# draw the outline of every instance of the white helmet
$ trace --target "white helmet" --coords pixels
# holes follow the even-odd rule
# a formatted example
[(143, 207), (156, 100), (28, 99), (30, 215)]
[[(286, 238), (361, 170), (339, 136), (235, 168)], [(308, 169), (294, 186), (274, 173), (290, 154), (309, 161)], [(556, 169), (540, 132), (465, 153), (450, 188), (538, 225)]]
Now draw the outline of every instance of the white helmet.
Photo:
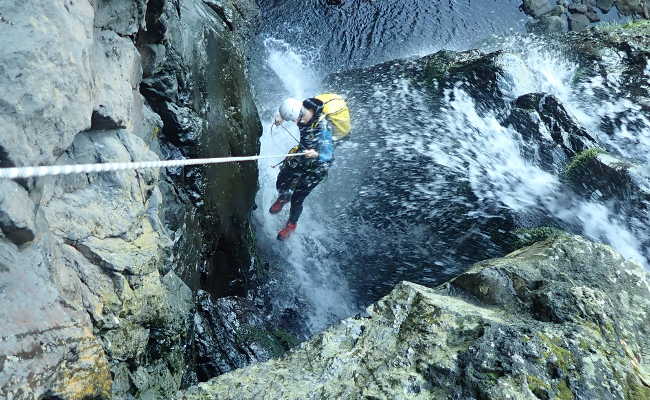
[(282, 119), (286, 121), (290, 121), (295, 122), (300, 117), (300, 113), (302, 108), (302, 102), (294, 98), (285, 99), (279, 108), (279, 113)]

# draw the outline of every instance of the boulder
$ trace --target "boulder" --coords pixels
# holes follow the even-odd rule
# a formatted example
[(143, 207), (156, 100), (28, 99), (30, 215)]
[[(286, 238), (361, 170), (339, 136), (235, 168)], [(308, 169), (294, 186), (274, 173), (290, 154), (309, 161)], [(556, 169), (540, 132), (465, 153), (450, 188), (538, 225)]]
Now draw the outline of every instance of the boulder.
[(595, 0), (594, 3), (602, 12), (606, 13), (613, 7), (615, 0)]
[(566, 179), (576, 192), (587, 198), (599, 200), (608, 203), (615, 211), (618, 218), (625, 220), (632, 229), (640, 231), (639, 236), (647, 248), (648, 240), (643, 235), (650, 209), (650, 166), (621, 158), (598, 149), (591, 149), (577, 154), (568, 166), (564, 175)]
[(631, 15), (642, 16), (646, 18), (650, 17), (648, 14), (648, 11), (646, 3), (644, 0), (616, 0), (615, 4), (619, 12), (624, 15)]
[(531, 32), (540, 34), (545, 33), (552, 33), (565, 32), (568, 30), (568, 26), (567, 19), (562, 15), (544, 15), (535, 21), (527, 24), (527, 29)]
[(594, 8), (590, 7), (589, 6), (585, 14), (591, 23), (600, 21), (600, 17)]
[(570, 30), (578, 32), (587, 29), (590, 25), (590, 20), (585, 14), (581, 13), (573, 13), (572, 11), (569, 15)]
[(644, 398), (650, 395), (649, 363), (644, 356), (649, 346), (650, 289), (647, 272), (639, 265), (626, 260), (607, 246), (573, 236), (563, 236), (534, 244), (504, 257), (477, 264), (466, 273), (434, 290), (406, 282), (399, 284), (390, 294), (368, 308), (365, 314), (345, 320), (299, 346), (283, 357), (234, 371), (179, 393), (177, 399), (246, 399), (250, 398), (283, 399), (389, 398), (398, 399), (467, 398), (495, 399), (514, 398)]
[(588, 10), (588, 6), (586, 4), (582, 3), (572, 2), (574, 3), (569, 4), (568, 9), (570, 12), (578, 14), (586, 14)]
[(524, 0), (522, 4), (522, 8), (526, 14), (528, 14), (534, 17), (539, 17), (550, 12), (554, 8), (554, 4), (547, 0)]

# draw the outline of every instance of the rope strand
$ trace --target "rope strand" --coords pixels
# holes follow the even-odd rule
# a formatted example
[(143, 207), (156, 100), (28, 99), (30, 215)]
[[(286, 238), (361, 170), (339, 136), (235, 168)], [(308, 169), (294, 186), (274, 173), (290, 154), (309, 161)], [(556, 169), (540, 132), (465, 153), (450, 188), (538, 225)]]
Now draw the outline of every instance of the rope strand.
[(113, 163), (85, 164), (50, 166), (28, 167), (4, 168), (0, 168), (0, 179), (12, 179), (62, 175), (81, 173), (113, 171), (126, 170), (133, 170), (151, 168), (164, 168), (191, 165), (229, 163), (233, 162), (254, 161), (266, 159), (303, 156), (306, 153), (293, 153), (293, 154), (249, 156), (239, 157), (208, 158), (196, 159), (173, 160)]

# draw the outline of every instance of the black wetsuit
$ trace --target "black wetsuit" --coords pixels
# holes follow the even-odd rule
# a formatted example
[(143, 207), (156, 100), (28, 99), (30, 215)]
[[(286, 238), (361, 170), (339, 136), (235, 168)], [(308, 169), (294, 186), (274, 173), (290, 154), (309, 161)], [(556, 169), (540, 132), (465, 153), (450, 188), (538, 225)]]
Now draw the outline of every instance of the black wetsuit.
[[(331, 161), (323, 161), (318, 158), (294, 157), (286, 159), (283, 163), (275, 185), (282, 201), (291, 201), (289, 222), (296, 224), (302, 212), (304, 200), (315, 187), (326, 178)], [(323, 142), (323, 130), (328, 129), (326, 120), (319, 121), (320, 114), (316, 114), (307, 124), (299, 123), (300, 137), (298, 152), (312, 149), (320, 152)]]

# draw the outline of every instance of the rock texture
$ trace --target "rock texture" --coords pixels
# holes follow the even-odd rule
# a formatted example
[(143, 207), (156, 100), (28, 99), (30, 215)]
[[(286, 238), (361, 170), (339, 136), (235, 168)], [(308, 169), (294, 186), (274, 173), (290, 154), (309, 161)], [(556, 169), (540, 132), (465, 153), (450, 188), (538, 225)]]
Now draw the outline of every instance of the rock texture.
[(649, 18), (649, 8), (646, 0), (523, 0), (520, 9), (533, 19), (527, 25), (528, 31), (539, 33), (547, 33), (564, 32), (568, 30), (575, 31), (582, 31), (588, 29), (592, 24), (601, 21), (601, 13), (608, 13), (614, 9), (622, 15), (638, 17)]
[[(203, 286), (206, 296), (221, 296), (229, 292), (246, 293), (245, 279), (255, 264), (248, 218), (256, 186), (257, 172), (254, 164), (204, 168), (129, 171), (0, 182), (0, 321), (0, 396), (4, 399), (164, 399), (180, 388), (183, 379), (192, 380), (194, 361), (187, 350), (194, 342), (194, 293)], [(56, 1), (30, 0), (20, 3), (3, 1), (0, 10), (0, 34), (5, 42), (0, 50), (0, 166), (142, 161), (191, 156), (249, 155), (258, 152), (259, 122), (249, 89), (244, 60), (250, 25), (258, 14), (254, 2), (214, 2), (195, 0), (138, 0)]]
[(427, 399), (642, 399), (650, 396), (650, 376), (648, 372), (650, 290), (647, 272), (639, 265), (625, 260), (610, 248), (575, 236), (562, 236), (521, 249), (503, 258), (482, 262), (455, 279), (433, 290), (407, 282), (400, 284), (387, 296), (367, 309), (367, 315), (348, 319), (306, 342), (282, 358), (229, 373), (179, 394), (178, 399), (319, 399), (352, 398)]
[(543, 93), (532, 93), (521, 96), (515, 100), (510, 114), (506, 120), (506, 124), (512, 127), (521, 134), (525, 144), (526, 158), (537, 162), (546, 169), (553, 170), (558, 166), (566, 164), (567, 159), (589, 148), (597, 147), (597, 142), (593, 136), (582, 127), (574, 121), (573, 117), (569, 114), (559, 100), (554, 96)]

